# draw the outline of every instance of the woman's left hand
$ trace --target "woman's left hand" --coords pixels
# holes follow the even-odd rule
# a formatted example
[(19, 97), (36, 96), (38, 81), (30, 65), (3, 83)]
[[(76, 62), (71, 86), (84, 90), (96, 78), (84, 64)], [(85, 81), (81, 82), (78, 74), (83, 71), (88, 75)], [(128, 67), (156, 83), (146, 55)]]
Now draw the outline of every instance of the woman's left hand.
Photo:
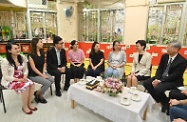
[(96, 70), (97, 67), (94, 67), (91, 69)]
[(78, 67), (79, 67), (83, 64), (77, 64), (79, 65), (75, 65)]
[(25, 82), (29, 81), (27, 80), (27, 76), (24, 76), (23, 78), (24, 82)]

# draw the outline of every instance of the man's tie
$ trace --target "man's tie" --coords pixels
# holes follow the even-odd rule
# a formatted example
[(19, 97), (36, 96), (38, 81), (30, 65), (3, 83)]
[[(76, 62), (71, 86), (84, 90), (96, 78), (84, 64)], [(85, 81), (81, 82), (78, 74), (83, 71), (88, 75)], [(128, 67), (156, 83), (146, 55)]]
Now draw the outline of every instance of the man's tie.
[(162, 78), (166, 77), (167, 75), (168, 77), (168, 72), (171, 64), (172, 62), (172, 57), (171, 59), (170, 57), (169, 62), (163, 74), (162, 73)]

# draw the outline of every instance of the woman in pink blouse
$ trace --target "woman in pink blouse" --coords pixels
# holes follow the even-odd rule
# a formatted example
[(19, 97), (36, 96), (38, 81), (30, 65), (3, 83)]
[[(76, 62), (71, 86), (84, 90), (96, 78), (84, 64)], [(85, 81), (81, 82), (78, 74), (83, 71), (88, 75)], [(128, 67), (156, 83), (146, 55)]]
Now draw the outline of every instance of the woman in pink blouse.
[(79, 81), (79, 78), (80, 80), (83, 76), (84, 72), (84, 60), (85, 56), (83, 51), (82, 50), (78, 48), (78, 42), (76, 40), (72, 40), (74, 41), (71, 41), (71, 49), (68, 53), (68, 59), (69, 59), (71, 64), (70, 66), (71, 74), (71, 78), (73, 78), (75, 82), (75, 83)]

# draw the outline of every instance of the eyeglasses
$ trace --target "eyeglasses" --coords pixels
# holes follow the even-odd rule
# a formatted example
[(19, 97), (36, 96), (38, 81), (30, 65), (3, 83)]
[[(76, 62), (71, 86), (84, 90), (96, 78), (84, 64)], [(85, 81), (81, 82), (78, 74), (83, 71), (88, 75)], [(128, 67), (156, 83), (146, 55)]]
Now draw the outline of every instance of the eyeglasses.
[(65, 43), (63, 42), (61, 43), (59, 43), (59, 45), (63, 45)]
[(166, 47), (167, 50), (172, 50), (174, 48), (172, 47)]

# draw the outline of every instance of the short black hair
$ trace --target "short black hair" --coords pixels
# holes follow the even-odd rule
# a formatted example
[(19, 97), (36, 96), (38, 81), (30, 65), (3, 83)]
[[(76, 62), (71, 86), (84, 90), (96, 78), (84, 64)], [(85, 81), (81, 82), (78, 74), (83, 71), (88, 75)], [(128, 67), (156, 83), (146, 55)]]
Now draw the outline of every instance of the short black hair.
[(73, 44), (74, 46), (77, 41), (76, 40), (72, 40), (70, 44), (71, 44), (71, 47), (69, 48), (73, 49)]
[(143, 50), (145, 50), (146, 46), (146, 41), (144, 40), (139, 40), (135, 43), (138, 44), (138, 43), (142, 46), (144, 46)]
[(53, 39), (53, 43), (55, 47), (55, 44), (58, 44), (60, 42), (58, 41), (64, 40), (59, 36), (55, 36)]

